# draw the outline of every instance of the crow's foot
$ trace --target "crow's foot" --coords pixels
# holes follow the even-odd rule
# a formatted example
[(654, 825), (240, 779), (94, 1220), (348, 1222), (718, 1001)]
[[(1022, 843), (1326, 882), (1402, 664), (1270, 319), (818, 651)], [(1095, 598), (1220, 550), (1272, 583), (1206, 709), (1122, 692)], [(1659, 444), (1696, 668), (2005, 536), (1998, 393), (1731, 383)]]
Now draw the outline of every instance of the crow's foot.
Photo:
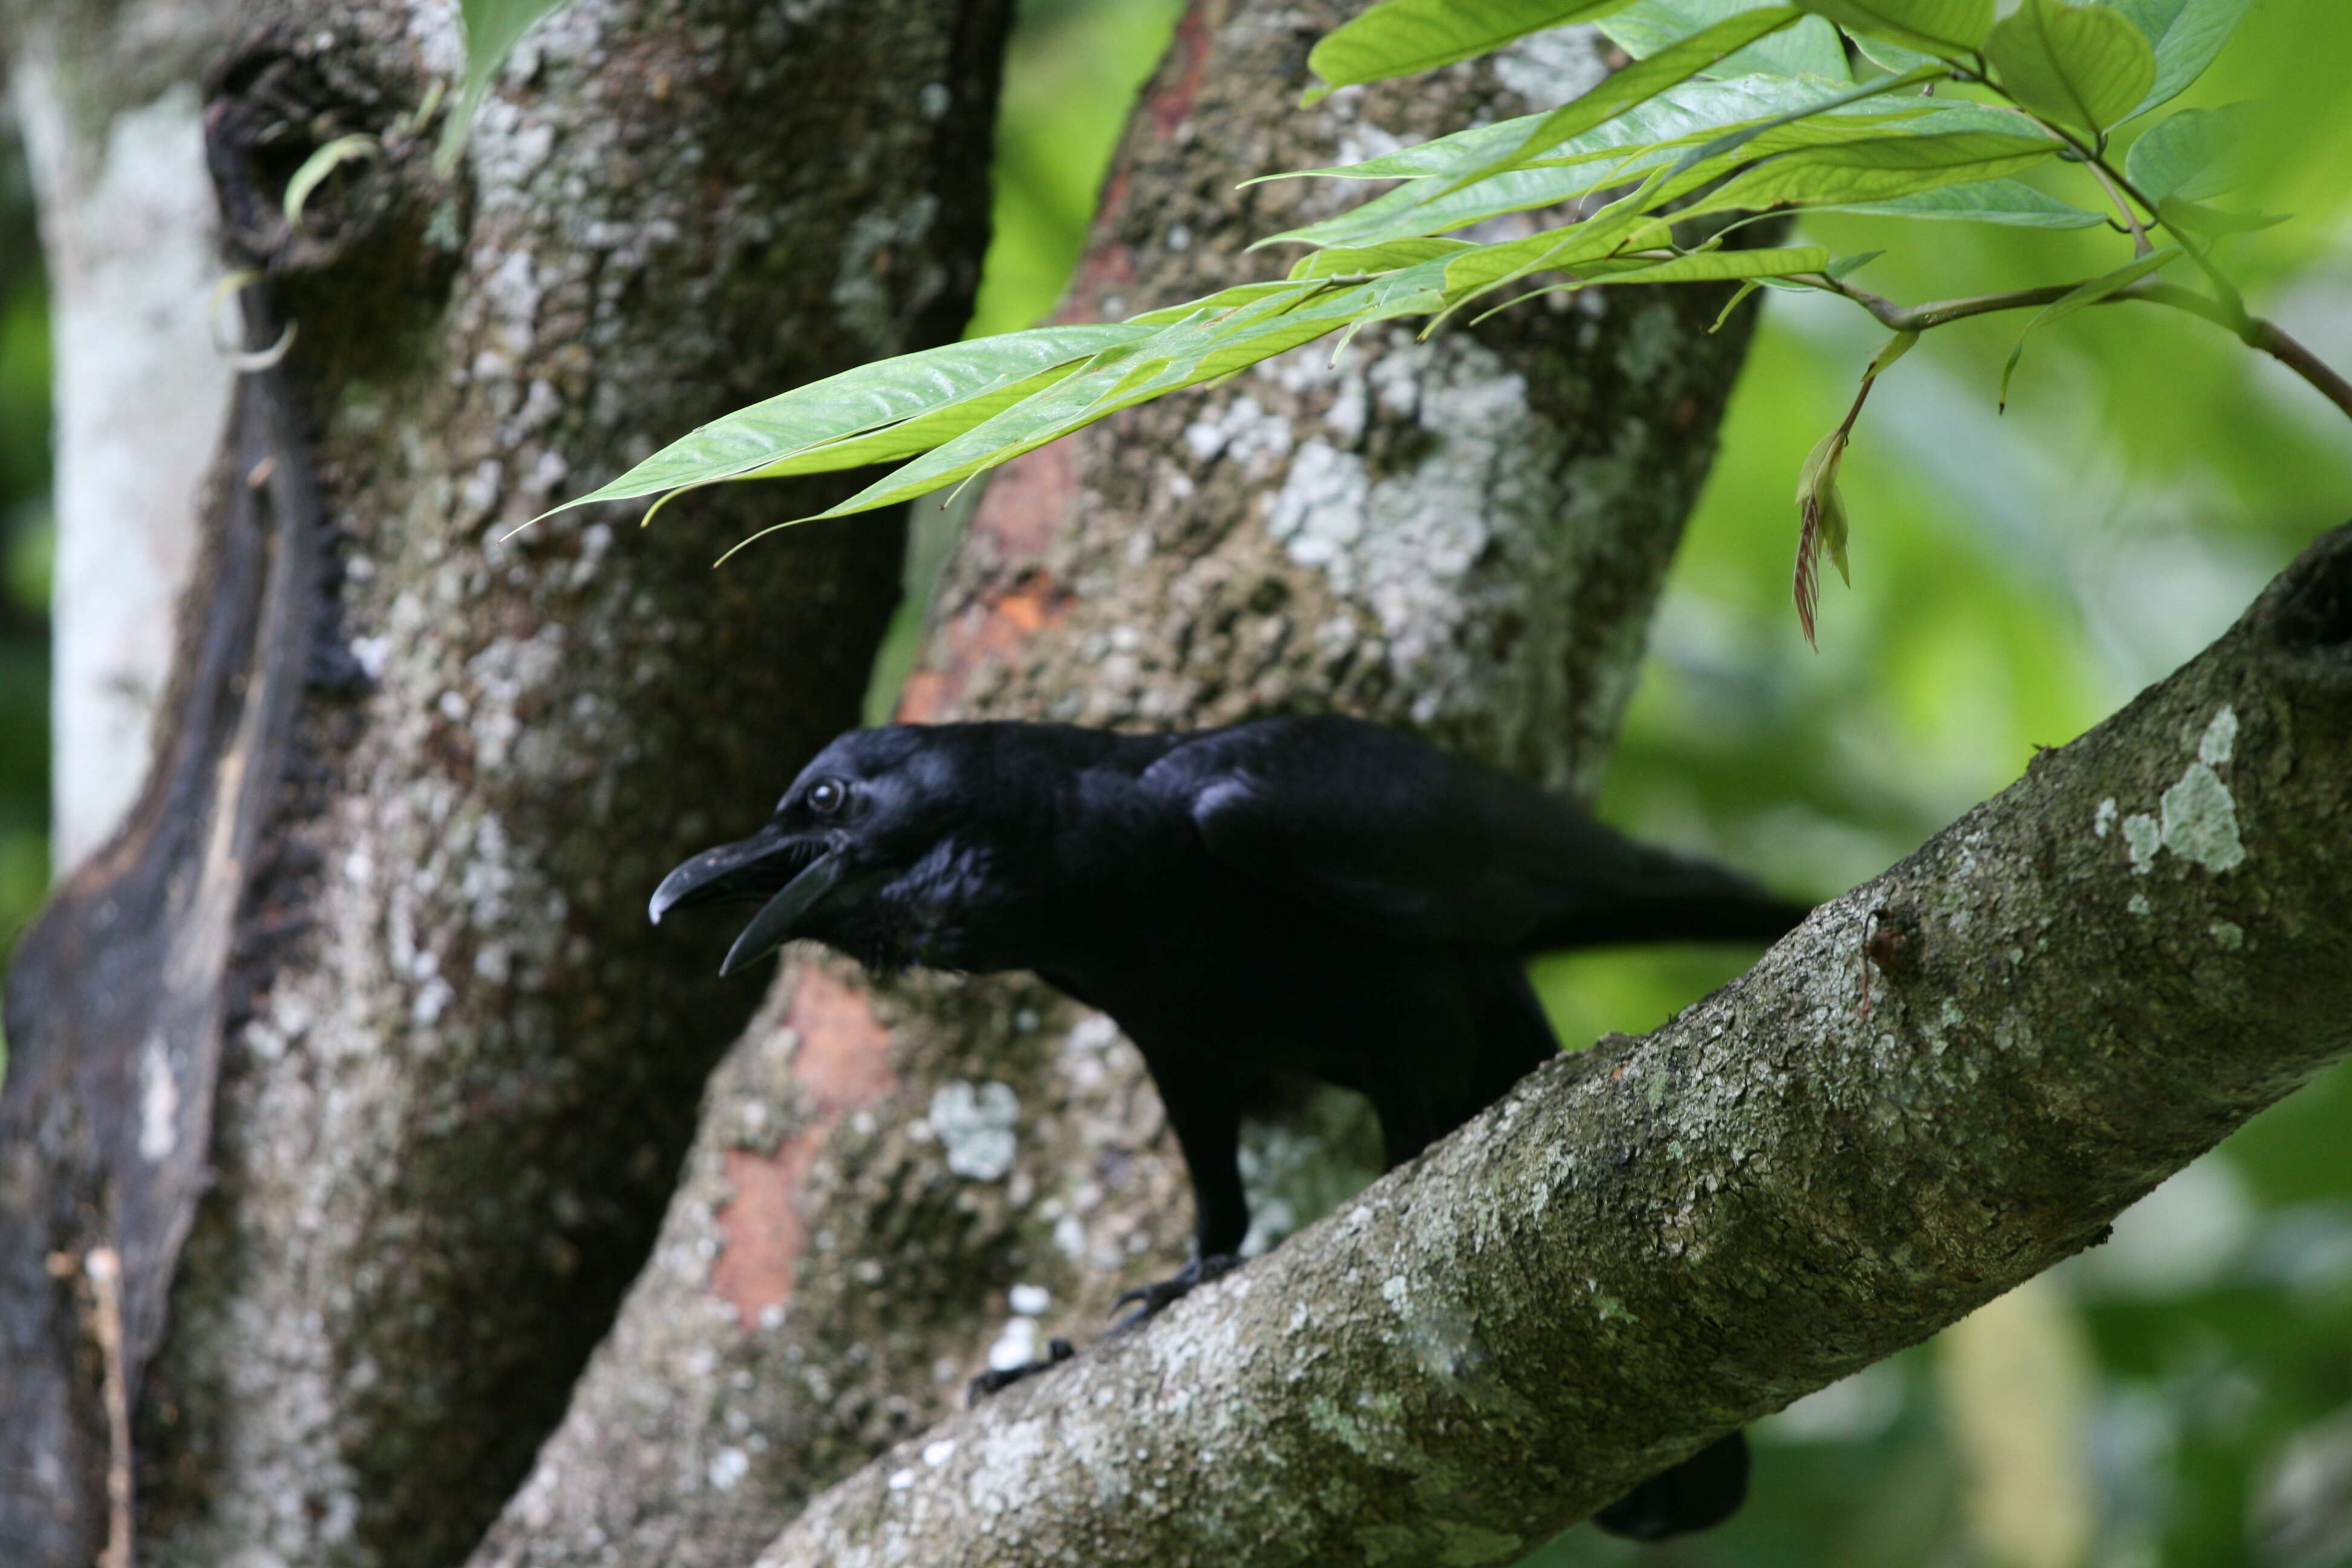
[(1075, 1355), (1074, 1346), (1066, 1339), (1055, 1337), (1048, 1340), (1046, 1359), (1041, 1361), (1034, 1360), (1008, 1369), (988, 1371), (971, 1379), (967, 1385), (967, 1406), (974, 1405), (983, 1398), (1070, 1359)]
[(1112, 1331), (1116, 1333), (1130, 1330), (1189, 1294), (1192, 1290), (1225, 1275), (1239, 1266), (1240, 1260), (1228, 1255), (1217, 1254), (1203, 1257), (1196, 1255), (1172, 1278), (1124, 1292), (1114, 1303), (1113, 1310), (1138, 1302), (1141, 1309), (1122, 1321)]

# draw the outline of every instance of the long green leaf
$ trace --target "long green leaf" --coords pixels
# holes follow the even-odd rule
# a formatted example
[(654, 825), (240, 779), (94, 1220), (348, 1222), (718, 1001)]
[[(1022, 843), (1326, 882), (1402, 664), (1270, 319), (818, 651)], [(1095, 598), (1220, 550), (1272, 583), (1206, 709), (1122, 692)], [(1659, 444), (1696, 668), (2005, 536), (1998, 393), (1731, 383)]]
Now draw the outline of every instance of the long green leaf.
[(1288, 276), (1296, 281), (1392, 270), (1459, 253), (1474, 247), (1469, 242), (1433, 237), (1409, 237), (1373, 247), (1332, 248), (1312, 252), (1295, 264)]
[(1599, 125), (1681, 83), (1759, 38), (1803, 15), (1795, 5), (1780, 5), (1741, 13), (1612, 74), (1591, 90), (1541, 117), (1518, 146), (1456, 177), (1445, 194), (1510, 169), (1523, 166)]
[(1776, 131), (1845, 107), (1927, 81), (1941, 73), (1941, 67), (1925, 67), (1906, 76), (1885, 79), (1868, 84), (1849, 88), (1820, 101), (1784, 111), (1744, 126), (1727, 130), (1684, 153), (1676, 166), (1677, 173), (1706, 165), (1711, 165)]
[[(1700, 74), (1727, 79), (1754, 72), (1783, 79), (1809, 75), (1843, 83), (1851, 79), (1843, 47), (1833, 26), (1817, 17), (1810, 17), (1783, 31), (1775, 31)], [(1778, 0), (1640, 0), (1635, 4), (1601, 19), (1598, 25), (1605, 36), (1637, 59), (1644, 59), (1738, 14), (1773, 5)]]
[(1790, 277), (1823, 271), (1830, 264), (1830, 255), (1825, 247), (1706, 250), (1651, 264), (1639, 264), (1611, 270), (1594, 280), (1618, 284), (1655, 284)]
[(1289, 280), (1272, 280), (1233, 286), (1202, 299), (1126, 317), (1124, 325), (1167, 325), (1204, 314), (1213, 314), (1299, 292)]
[(2157, 70), (2153, 84), (2128, 118), (2142, 114), (2171, 100), (2199, 78), (2216, 58), (2250, 7), (2252, 0), (2107, 0), (2112, 6), (2138, 27), (2152, 46)]
[(2062, 0), (2024, 0), (2019, 9), (1993, 27), (1984, 51), (2008, 91), (2028, 108), (2050, 119), (2092, 132), (2101, 132), (2132, 113), (2155, 81), (2156, 63), (2151, 46), (2137, 27), (2115, 10), (2104, 5), (2072, 5)]
[(877, 430), (814, 447), (737, 476), (743, 480), (773, 479), (899, 461), (925, 451), (1078, 373), (1090, 362), (1073, 361), (1052, 367), (1033, 376), (996, 387)]
[[(1680, 144), (1684, 140), (1817, 104), (1837, 86), (1819, 79), (1793, 79), (1751, 75), (1729, 80), (1685, 82), (1549, 149), (1538, 166), (1552, 166), (1651, 147)], [(1424, 177), (1450, 179), (1486, 164), (1526, 142), (1547, 115), (1529, 115), (1453, 133), (1357, 163), (1260, 177), (1265, 180), (1310, 176), (1372, 180)]]
[(2011, 376), (2021, 358), (2027, 339), (2034, 331), (2102, 300), (2158, 270), (2183, 254), (2179, 247), (2168, 245), (2109, 273), (2083, 283), (2042, 310), (2026, 325), (2007, 359), (2000, 377), (2000, 404), (2004, 409)]
[(820, 516), (843, 516), (912, 499), (990, 468), (1129, 406), (1221, 377), (1341, 328), (1399, 316), (1427, 314), (1446, 303), (1441, 287), (1445, 264), (1442, 259), (1410, 268), (1371, 282), (1322, 291), (1286, 310), (1254, 307), (1167, 326), (1118, 363), (1080, 373), (1031, 397), (896, 470)]
[[(1719, 138), (1728, 152), (1678, 170), (1664, 201), (1730, 172), (1743, 163), (1789, 148), (1944, 125), (1979, 129), (2013, 127), (2017, 117), (1981, 106), (1904, 100), (1898, 109), (1860, 102), (1853, 96), (1874, 89), (1848, 88), (1823, 100), (1830, 84), (1748, 77), (1733, 83), (1687, 83), (1555, 149), (1538, 166), (1489, 177), (1455, 194), (1424, 200), (1414, 184), (1383, 194), (1336, 217), (1256, 242), (1360, 247), (1451, 230), (1508, 213), (1543, 207), (1644, 175), (1702, 138)], [(1399, 169), (1449, 174), (1483, 147), (1431, 145), (1393, 155)]]
[(1742, 208), (1763, 210), (1784, 205), (1811, 206), (1886, 201), (1944, 185), (1972, 183), (2011, 174), (2056, 156), (2059, 144), (2041, 138), (1964, 132), (1920, 138), (1887, 138), (1847, 145), (1806, 149), (1786, 154), (1746, 171), (1677, 216), (1684, 216)]
[(2158, 205), (2171, 197), (2196, 203), (2237, 186), (2247, 174), (2238, 155), (2242, 152), (2245, 105), (2231, 105), (2210, 110), (2184, 110), (2169, 116), (2144, 132), (2131, 147), (2126, 164), (2126, 176), (2135, 189)]
[(1851, 31), (1885, 38), (1911, 48), (1947, 57), (1980, 48), (1993, 26), (1994, 0), (1800, 0), (1801, 5)]
[(564, 4), (566, 0), (460, 0), (467, 68), (455, 101), (450, 105), (434, 162), (445, 176), (455, 165), (470, 128), (471, 120), (512, 47), (532, 25)]
[(1930, 188), (1880, 201), (1832, 204), (1809, 207), (1810, 211), (1836, 211), (1918, 218), (1986, 222), (2009, 226), (2060, 229), (2096, 226), (2106, 221), (2102, 215), (2080, 208), (2015, 179), (1997, 178)]
[(1152, 336), (1150, 325), (1122, 324), (1048, 327), (949, 345), (864, 366), (795, 389), (714, 420), (662, 449), (614, 480), (554, 510), (632, 498), (739, 477), (811, 450), (1022, 383), (1047, 370)]
[(1307, 64), (1322, 82), (1309, 89), (1302, 101), (1311, 105), (1337, 88), (1425, 71), (1491, 51), (1527, 34), (1621, 9), (1633, 0), (1383, 0), (1324, 37), (1309, 53)]
[(1444, 262), (1443, 288), (1450, 309), (1538, 270), (1573, 268), (1581, 262), (1605, 258), (1620, 248), (1654, 206), (1669, 198), (1659, 194), (1669, 174), (1661, 169), (1639, 187), (1583, 221), (1513, 240), (1484, 246)]

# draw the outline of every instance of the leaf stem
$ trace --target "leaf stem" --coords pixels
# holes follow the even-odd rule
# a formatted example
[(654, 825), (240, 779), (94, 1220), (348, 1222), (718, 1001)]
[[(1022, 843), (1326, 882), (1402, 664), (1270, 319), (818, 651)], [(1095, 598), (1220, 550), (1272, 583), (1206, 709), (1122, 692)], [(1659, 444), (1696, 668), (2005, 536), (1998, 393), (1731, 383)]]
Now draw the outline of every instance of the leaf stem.
[[(2352, 417), (2352, 384), (2272, 321), (2247, 314), (2241, 304), (2213, 300), (2183, 287), (2146, 279), (2094, 302), (2103, 304), (2134, 300), (2178, 309), (2224, 328), (2249, 346), (2274, 358), (2310, 384), (2348, 417)], [(2066, 283), (1950, 300), (1907, 307), (1823, 274), (1807, 274), (1798, 280), (1854, 301), (1883, 324), (1895, 331), (1923, 331), (1976, 316), (2048, 305), (2071, 293), (2079, 284)]]
[(2147, 256), (2153, 252), (2154, 247), (2124, 187), (2106, 166), (2103, 159), (2093, 158), (2086, 165), (2116, 206), (2135, 241), (2136, 258)]

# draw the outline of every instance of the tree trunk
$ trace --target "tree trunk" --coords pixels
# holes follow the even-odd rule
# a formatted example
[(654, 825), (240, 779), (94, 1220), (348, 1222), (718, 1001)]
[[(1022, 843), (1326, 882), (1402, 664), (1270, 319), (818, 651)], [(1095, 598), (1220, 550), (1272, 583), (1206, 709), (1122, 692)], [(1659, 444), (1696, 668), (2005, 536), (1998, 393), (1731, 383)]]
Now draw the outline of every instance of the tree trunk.
[[(1394, 722), (1570, 793), (1589, 793), (1630, 688), (1651, 602), (1704, 473), (1747, 323), (1706, 335), (1723, 294), (1675, 290), (1529, 308), (1418, 344), (1401, 328), (1359, 341), (1334, 369), (1322, 344), (1254, 369), (1216, 391), (1146, 406), (1020, 460), (997, 475), (947, 571), (901, 710), (910, 720), (1020, 716), (1160, 730), (1334, 707)], [(1017, 1360), (1051, 1332), (1093, 1339), (1118, 1292), (1181, 1264), (1192, 1216), (1181, 1164), (1139, 1057), (1112, 1026), (1031, 980), (921, 976), (880, 986), (839, 961), (795, 956), (713, 1082), (693, 1154), (648, 1268), (478, 1564), (583, 1565), (614, 1561), (738, 1568), (819, 1489), (951, 1407), (991, 1355)], [(1131, 121), (1066, 316), (1115, 318), (1276, 270), (1242, 247), (1354, 199), (1312, 182), (1234, 187), (1255, 174), (1332, 162), (1572, 97), (1603, 71), (1591, 33), (1544, 36), (1493, 58), (1297, 111), (1307, 49), (1348, 7), (1200, 2)], [(1249, 1154), (1261, 1214), (1307, 1217), (1369, 1176), (1333, 1170), (1313, 1131), (1263, 1130)], [(747, 828), (789, 776), (783, 770), (740, 799), (716, 837)], [(682, 942), (715, 963), (729, 928), (681, 919)]]
[[(518, 49), (454, 179), (436, 178), (417, 107), (460, 63), (448, 8), (318, 0), (258, 9), (208, 39), (204, 142), (230, 245), (270, 274), (251, 303), (299, 330), (285, 363), (248, 377), (204, 509), (205, 540), (154, 769), (126, 828), (74, 878), (24, 943), (10, 994), (11, 1070), (0, 1107), (0, 1530), (12, 1561), (83, 1564), (104, 1538), (133, 1401), (142, 1553), (153, 1563), (438, 1563), (461, 1559), (522, 1473), (653, 1237), (709, 1067), (748, 1008), (699, 953), (646, 929), (641, 901), (657, 875), (855, 714), (872, 647), (897, 591), (897, 528), (873, 520), (805, 529), (714, 575), (718, 542), (841, 492), (838, 485), (698, 497), (691, 524), (615, 537), (625, 520), (569, 515), (505, 540), (508, 530), (699, 421), (770, 391), (953, 336), (968, 310), (981, 251), (1002, 0), (781, 8), (727, 0), (575, 0)], [(90, 74), (138, 81), (139, 28), (65, 6), (33, 34)], [(376, 157), (342, 165), (289, 226), (285, 181), (315, 146), (350, 133), (375, 138)], [(58, 113), (89, 139), (122, 129), (119, 103), (67, 100)], [(108, 458), (68, 429), (63, 482)]]
[(1879, 878), (1825, 906), (1746, 975), (1639, 1042), (1622, 1037), (1538, 1068), (1513, 1095), (1255, 1268), (1195, 1293), (1146, 1331), (1027, 1383), (889, 1454), (815, 1503), (759, 1561), (760, 1568), (1085, 1563), (1112, 1568), (1506, 1562), (1727, 1430), (1924, 1338), (2100, 1238), (2112, 1217), (2252, 1116), (2352, 1051), (2352, 526), (2315, 544), (2211, 649)]

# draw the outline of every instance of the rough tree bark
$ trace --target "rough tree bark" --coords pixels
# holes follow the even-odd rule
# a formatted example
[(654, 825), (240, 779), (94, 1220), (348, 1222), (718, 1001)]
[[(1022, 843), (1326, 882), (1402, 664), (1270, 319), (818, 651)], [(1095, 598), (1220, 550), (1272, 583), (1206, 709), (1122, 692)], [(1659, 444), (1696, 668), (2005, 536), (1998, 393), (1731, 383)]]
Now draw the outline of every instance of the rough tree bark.
[[(749, 1009), (698, 953), (651, 939), (641, 889), (856, 712), (872, 647), (897, 590), (897, 529), (877, 521), (806, 531), (714, 576), (713, 542), (836, 489), (713, 497), (703, 527), (616, 540), (615, 521), (570, 517), (502, 542), (506, 529), (695, 423), (769, 390), (952, 336), (967, 312), (981, 255), (1003, 0), (815, 5), (732, 0), (576, 0), (518, 50), (453, 182), (436, 178), (417, 107), (459, 64), (453, 11), (439, 3), (282, 0), (239, 11), (188, 9), (172, 62), (205, 61), (204, 142), (232, 247), (270, 271), (264, 308), (299, 323), (293, 356), (247, 385), (203, 509), (205, 538), (154, 771), (126, 827), (72, 879), (19, 951), (0, 1130), (0, 1551), (10, 1562), (86, 1564), (109, 1530), (109, 1402), (110, 1258), (120, 1260), (121, 1370), (137, 1403), (140, 1553), (150, 1563), (442, 1563), (461, 1559), (520, 1477), (652, 1239), (709, 1064)], [(26, 34), (58, 61), (57, 118), (87, 145), (128, 133), (131, 82), (175, 114), (199, 100), (188, 80), (155, 80), (149, 9), (58, 5)], [(289, 228), (283, 184), (311, 149), (345, 133), (375, 136), (380, 155), (345, 167)], [(67, 428), (65, 482), (111, 458)]]
[(2115, 1214), (2352, 1047), (2352, 526), (2316, 543), (2209, 651), (1881, 877), (1822, 908), (1747, 975), (1642, 1040), (1619, 1039), (1539, 1068), (1509, 1099), (1260, 1263), (1190, 1298), (1142, 1332), (1029, 1382), (896, 1449), (817, 1501), (758, 1560), (761, 1568), (1087, 1563), (1113, 1568), (1506, 1562), (1706, 1440), (1928, 1335), (2100, 1237)]
[[(1747, 323), (1707, 336), (1721, 294), (1674, 291), (1524, 310), (1418, 345), (1402, 331), (1360, 342), (1337, 370), (1321, 345), (1257, 368), (1215, 392), (1143, 408), (1020, 461), (996, 476), (933, 601), (928, 646), (903, 702), (908, 719), (1008, 716), (1160, 729), (1335, 707), (1391, 721), (1571, 793), (1589, 790), (1631, 684), (1649, 607), (1706, 467)], [(949, 1408), (992, 1352), (1015, 1357), (1053, 1331), (1091, 1340), (1120, 1289), (1171, 1272), (1186, 1256), (1191, 1214), (1180, 1163), (1139, 1058), (1111, 1026), (1031, 981), (921, 978), (877, 987), (845, 964), (796, 958), (714, 1080), (688, 1172), (648, 1268), (526, 1484), (475, 1559), (479, 1565), (651, 1563), (738, 1568), (817, 1489)], [(1560, 102), (1603, 70), (1589, 32), (1544, 37), (1486, 62), (1297, 110), (1307, 50), (1349, 6), (1200, 0), (1130, 124), (1066, 316), (1117, 317), (1268, 272), (1243, 246), (1353, 198), (1307, 182), (1233, 188), (1257, 173), (1345, 161), (1472, 121)], [(1317, 1211), (1347, 1184), (1296, 1131), (1261, 1135), (1252, 1152), (1258, 1186), (1293, 1173), (1292, 1210)], [(727, 940), (720, 921), (678, 920), (677, 942), (712, 963)], [(786, 780), (781, 772), (719, 826), (746, 829)]]

